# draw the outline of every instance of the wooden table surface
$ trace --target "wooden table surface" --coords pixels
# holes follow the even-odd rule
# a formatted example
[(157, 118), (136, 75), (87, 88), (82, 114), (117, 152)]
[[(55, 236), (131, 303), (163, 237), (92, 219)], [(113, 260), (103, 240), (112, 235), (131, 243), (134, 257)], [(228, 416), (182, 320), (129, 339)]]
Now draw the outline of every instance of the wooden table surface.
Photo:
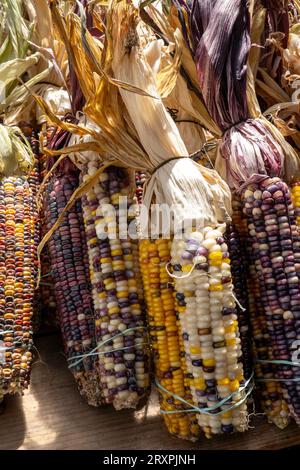
[(282, 431), (267, 423), (263, 416), (255, 417), (250, 424), (253, 428), (245, 433), (219, 437), (209, 440), (203, 438), (195, 444), (180, 440), (169, 435), (164, 427), (159, 411), (156, 394), (152, 394), (148, 405), (137, 411), (116, 411), (110, 407), (94, 409), (83, 402), (77, 390), (71, 374), (67, 368), (58, 337), (53, 335), (38, 339), (36, 344), (41, 360), (33, 365), (31, 387), (22, 397), (11, 397), (7, 400), (4, 412), (0, 416), (0, 449), (25, 449), (29, 450), (46, 449), (124, 450), (133, 449), (157, 450), (232, 449), (277, 449), (300, 444), (300, 428), (292, 424)]

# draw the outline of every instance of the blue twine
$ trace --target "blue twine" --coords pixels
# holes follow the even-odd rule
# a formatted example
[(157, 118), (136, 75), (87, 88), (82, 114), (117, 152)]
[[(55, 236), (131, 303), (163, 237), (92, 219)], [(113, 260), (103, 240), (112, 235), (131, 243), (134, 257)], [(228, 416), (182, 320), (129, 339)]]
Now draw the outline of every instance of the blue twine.
[(298, 362), (294, 362), (286, 360), (258, 360), (258, 359), (254, 362), (261, 363), (266, 363), (282, 365), (289, 365), (299, 367), (300, 365), (300, 361)]
[(14, 346), (10, 347), (5, 347), (1, 348), (0, 346), (0, 352), (8, 351), (9, 350), (13, 350), (14, 348)]
[(256, 381), (259, 382), (274, 382), (298, 382), (300, 381), (300, 377), (296, 378), (285, 379), (277, 378), (257, 378)]
[[(257, 358), (256, 362), (261, 364), (268, 363), (278, 365), (288, 365), (298, 367), (300, 366), (300, 362), (294, 362), (286, 360), (258, 360)], [(298, 382), (300, 381), (300, 377), (296, 377), (298, 378), (289, 378), (291, 379), (285, 378), (256, 378), (256, 381), (259, 382)]]
[[(171, 410), (169, 411), (165, 410), (161, 410), (161, 414), (171, 414), (187, 412), (191, 412), (210, 415), (217, 416), (225, 413), (240, 406), (248, 397), (252, 391), (254, 387), (253, 378), (254, 374), (253, 371), (251, 375), (244, 385), (240, 387), (237, 391), (233, 392), (229, 395), (217, 403), (209, 407), (200, 408), (188, 402), (181, 397), (173, 393), (166, 389), (155, 379), (155, 385), (162, 391), (168, 394), (177, 400), (192, 408), (184, 410)], [(246, 392), (244, 397), (236, 403), (229, 407), (216, 413), (214, 410), (222, 406), (229, 406), (225, 403), (229, 400), (235, 395), (247, 389), (250, 383), (250, 388)]]
[[(75, 360), (76, 361), (67, 367), (70, 368), (77, 366), (79, 364), (87, 357), (95, 355), (99, 355), (98, 349), (102, 348), (106, 344), (112, 341), (116, 338), (122, 336), (126, 333), (137, 330), (138, 329), (147, 329), (143, 326), (139, 326), (135, 327), (129, 328), (117, 334), (97, 345), (94, 349), (89, 352), (88, 353), (76, 356), (72, 356), (66, 360), (69, 361)], [(119, 348), (119, 349), (108, 351), (107, 350), (107, 353), (112, 352), (116, 352), (124, 349), (126, 348)], [(128, 347), (125, 347), (129, 349), (130, 348), (134, 346), (132, 346)], [(101, 354), (105, 354), (106, 352), (102, 352)]]
[[(49, 276), (53, 274), (53, 271), (51, 271), (41, 276), (41, 278), (44, 278)], [(53, 284), (48, 284), (51, 285)]]

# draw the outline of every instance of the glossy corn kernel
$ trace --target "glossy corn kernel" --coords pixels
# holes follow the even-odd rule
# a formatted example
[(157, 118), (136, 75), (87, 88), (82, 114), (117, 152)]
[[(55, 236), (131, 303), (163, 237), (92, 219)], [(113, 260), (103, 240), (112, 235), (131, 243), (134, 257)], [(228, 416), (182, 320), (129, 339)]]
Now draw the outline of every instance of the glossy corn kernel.
[[(170, 240), (159, 239), (154, 241), (144, 240), (140, 241), (140, 263), (147, 306), (148, 324), (150, 339), (154, 362), (155, 378), (170, 394), (164, 392), (159, 389), (160, 407), (163, 412), (171, 412), (163, 415), (168, 432), (184, 439), (195, 440), (199, 437), (199, 427), (194, 413), (183, 413), (189, 407), (171, 395), (175, 394), (191, 403), (190, 377), (186, 365), (181, 326), (178, 318), (180, 307), (175, 297), (172, 280), (166, 270), (166, 265), (170, 260)], [(176, 414), (176, 410), (181, 411)]]
[[(138, 242), (129, 238), (127, 228), (131, 220), (127, 214), (127, 210), (133, 202), (129, 185), (124, 171), (116, 168), (110, 168), (99, 176), (99, 182), (90, 189), (82, 200), (87, 238), (95, 315), (96, 336), (99, 353), (100, 378), (104, 397), (106, 403), (112, 403), (116, 409), (129, 408), (135, 408), (141, 398), (148, 393), (150, 384), (149, 373), (149, 348), (145, 320), (145, 314), (138, 259)], [(97, 170), (99, 163), (91, 160), (83, 174), (83, 181)], [(113, 214), (107, 213), (105, 208), (109, 205), (115, 209), (115, 220)], [(118, 205), (124, 202), (124, 207)]]

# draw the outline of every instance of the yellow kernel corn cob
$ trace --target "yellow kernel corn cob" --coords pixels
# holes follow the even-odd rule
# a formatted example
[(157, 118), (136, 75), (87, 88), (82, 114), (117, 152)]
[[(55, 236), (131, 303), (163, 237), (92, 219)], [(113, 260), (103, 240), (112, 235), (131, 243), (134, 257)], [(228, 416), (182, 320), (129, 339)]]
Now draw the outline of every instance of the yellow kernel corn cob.
[(297, 183), (294, 183), (291, 189), (291, 191), (292, 199), (295, 211), (296, 221), (298, 226), (300, 226), (300, 182), (295, 182)]
[(27, 177), (3, 177), (0, 182), (0, 399), (6, 394), (20, 393), (28, 387), (30, 368), (32, 357), (32, 321), (35, 291), (36, 271), (36, 254), (37, 244), (35, 238), (35, 226), (37, 219), (37, 211), (35, 199)]
[[(261, 303), (258, 281), (255, 267), (251, 261), (250, 251), (251, 247), (247, 245), (247, 223), (242, 211), (242, 206), (240, 197), (234, 192), (232, 200), (233, 213), (232, 218), (235, 227), (238, 231), (246, 253), (248, 276), (248, 280), (247, 284), (248, 288), (248, 306), (249, 318), (251, 326), (252, 343), (254, 359), (267, 360), (271, 360), (272, 356), (270, 348), (268, 347), (269, 337), (267, 329), (266, 320)], [(262, 382), (258, 381), (256, 385), (256, 395), (269, 421), (281, 428), (286, 427), (289, 422), (287, 402), (285, 402), (280, 382), (270, 381)], [(255, 377), (258, 379), (275, 377), (275, 371), (272, 364), (262, 364), (254, 362), (255, 370)]]
[[(130, 239), (126, 233), (122, 235), (119, 230), (127, 230), (127, 226), (130, 221), (129, 216), (122, 214), (118, 207), (122, 197), (127, 197), (126, 208), (133, 202), (130, 196), (130, 188), (123, 170), (115, 168), (110, 168), (99, 176), (99, 182), (90, 189), (82, 200), (87, 238), (95, 313), (96, 335), (99, 354), (100, 379), (104, 397), (106, 403), (112, 403), (116, 409), (136, 407), (139, 401), (149, 390), (149, 365), (147, 337), (143, 300), (137, 255), (137, 241)], [(98, 161), (91, 160), (82, 174), (83, 180), (95, 172), (98, 167)], [(105, 212), (108, 205), (116, 210), (116, 221), (113, 215)], [(112, 233), (115, 228), (117, 233)]]
[[(240, 387), (245, 383), (244, 378), (241, 347), (230, 269), (228, 248), (223, 238), (224, 228), (213, 229), (208, 227), (202, 231), (192, 232), (183, 239), (174, 239), (171, 252), (171, 265), (175, 281), (176, 296), (180, 307), (180, 318), (185, 346), (187, 368), (191, 378), (191, 387), (194, 404), (201, 409), (215, 406), (215, 412), (208, 414), (198, 413), (198, 423), (208, 438), (216, 434), (247, 430), (247, 411), (246, 390), (240, 391)], [(217, 406), (220, 400), (234, 393), (227, 403)]]
[(166, 265), (170, 260), (170, 241), (161, 239), (153, 241), (145, 240), (140, 241), (140, 262), (145, 296), (147, 307), (149, 333), (154, 362), (155, 376), (158, 383), (171, 392), (170, 395), (159, 390), (160, 406), (162, 411), (170, 411), (172, 414), (163, 414), (165, 423), (169, 432), (183, 439), (196, 440), (199, 434), (199, 429), (193, 413), (174, 413), (174, 411), (188, 408), (171, 395), (176, 394), (187, 401), (191, 399), (188, 376), (185, 361), (181, 330), (176, 311), (174, 292), (172, 280), (166, 271)]

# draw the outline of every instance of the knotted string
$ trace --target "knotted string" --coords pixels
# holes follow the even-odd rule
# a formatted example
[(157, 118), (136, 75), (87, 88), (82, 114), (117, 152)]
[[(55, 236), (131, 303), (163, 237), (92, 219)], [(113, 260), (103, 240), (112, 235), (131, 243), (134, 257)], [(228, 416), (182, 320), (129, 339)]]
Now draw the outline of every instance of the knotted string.
[[(156, 379), (155, 384), (159, 390), (171, 396), (175, 399), (190, 407), (189, 409), (183, 410), (161, 410), (161, 414), (171, 414), (187, 412), (191, 412), (210, 415), (216, 416), (227, 412), (238, 407), (245, 402), (247, 398), (251, 393), (254, 387), (253, 378), (254, 374), (253, 371), (251, 375), (244, 385), (239, 387), (237, 391), (233, 392), (221, 400), (217, 403), (209, 407), (200, 408), (188, 402), (184, 399), (178, 395), (174, 394), (161, 385)], [(226, 404), (231, 398), (237, 394), (242, 392), (248, 388), (249, 385), (249, 390), (247, 390), (244, 397), (240, 400), (232, 405), (228, 409)], [(222, 406), (226, 406), (226, 409), (221, 410), (218, 412), (213, 411)]]
[[(286, 365), (297, 367), (300, 367), (300, 362), (294, 362), (286, 360), (260, 360), (258, 359), (254, 362), (258, 363), (265, 364)], [(256, 381), (261, 382), (298, 382), (300, 381), (300, 377), (295, 377), (297, 378), (256, 378)]]
[(123, 350), (133, 348), (131, 347), (144, 346), (142, 345), (147, 344), (149, 343), (144, 343), (136, 344), (132, 346), (108, 351), (99, 352), (98, 349), (102, 348), (104, 346), (108, 343), (112, 341), (116, 338), (124, 335), (127, 333), (134, 331), (138, 329), (146, 329), (146, 327), (142, 326), (139, 326), (135, 327), (129, 328), (105, 340), (97, 345), (94, 349), (89, 352), (88, 353), (76, 356), (73, 356), (67, 359), (67, 361), (76, 361), (67, 367), (71, 368), (76, 366), (82, 362), (85, 358), (90, 356), (109, 353), (111, 352), (115, 352)]
[[(166, 262), (165, 268), (167, 273), (170, 277), (178, 280), (187, 278), (191, 275), (195, 268), (197, 264), (198, 263), (193, 263), (193, 264), (190, 271), (188, 273), (181, 275), (183, 276), (178, 276), (170, 272), (168, 267), (171, 263), (169, 261), (167, 264)], [(231, 293), (236, 303), (242, 311), (246, 311), (246, 308), (243, 307), (235, 295), (233, 291)], [(210, 274), (205, 272), (206, 273), (200, 272), (202, 273), (197, 273), (201, 276), (206, 276), (212, 278), (214, 277)]]

